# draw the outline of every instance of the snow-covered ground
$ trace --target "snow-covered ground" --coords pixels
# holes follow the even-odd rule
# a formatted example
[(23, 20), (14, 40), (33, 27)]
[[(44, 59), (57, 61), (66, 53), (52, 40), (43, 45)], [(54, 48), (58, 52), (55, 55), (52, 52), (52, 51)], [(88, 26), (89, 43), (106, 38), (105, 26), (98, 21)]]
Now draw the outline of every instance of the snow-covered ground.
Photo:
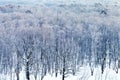
[[(120, 71), (117, 75), (114, 70), (107, 68), (105, 70), (103, 74), (101, 74), (101, 72), (100, 67), (94, 69), (94, 73), (92, 77), (90, 73), (90, 68), (88, 67), (81, 67), (80, 70), (75, 74), (77, 75), (73, 75), (75, 76), (69, 74), (65, 79), (66, 80), (120, 80)], [(62, 75), (59, 74), (58, 77), (56, 77), (53, 75), (48, 74), (42, 79), (45, 80), (62, 80)], [(0, 80), (16, 80), (15, 74), (14, 73), (11, 75), (6, 75), (0, 74)], [(20, 73), (20, 80), (26, 80), (25, 73), (26, 72), (22, 71)], [(31, 75), (30, 78), (31, 80), (35, 80), (33, 75)], [(38, 74), (37, 80), (40, 80), (41, 76), (39, 75)]]
[[(81, 67), (80, 69), (75, 76), (71, 75), (69, 75), (64, 79), (67, 80), (120, 80), (120, 73), (116, 74), (115, 71), (111, 70), (113, 69), (106, 68), (104, 73), (102, 75), (101, 72), (100, 68), (96, 68), (94, 72), (94, 74), (95, 75), (91, 76), (89, 67)], [(48, 75), (46, 76), (45, 76), (43, 80), (62, 80), (62, 76), (60, 74), (57, 78), (53, 75), (54, 76)], [(31, 80), (35, 80), (33, 79), (35, 78), (31, 79)]]

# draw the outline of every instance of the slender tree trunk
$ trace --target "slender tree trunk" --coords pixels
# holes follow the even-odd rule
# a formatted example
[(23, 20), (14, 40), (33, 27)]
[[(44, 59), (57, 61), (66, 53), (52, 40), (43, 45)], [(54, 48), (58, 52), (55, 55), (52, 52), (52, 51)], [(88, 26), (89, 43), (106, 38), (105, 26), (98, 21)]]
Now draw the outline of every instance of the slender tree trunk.
[(56, 58), (55, 69), (55, 77), (59, 76), (58, 75), (58, 65), (57, 56)]
[(41, 76), (41, 80), (43, 80), (44, 76)]
[[(20, 67), (19, 58), (16, 59), (18, 59), (17, 62), (16, 74), (17, 80), (21, 80), (19, 79)], [(18, 56), (17, 55), (17, 57), (18, 57)]]
[(17, 52), (16, 50), (17, 58), (17, 66), (15, 71), (16, 73), (16, 77), (17, 79), (15, 80), (20, 80), (20, 75), (19, 77), (21, 65), (20, 64), (20, 53), (17, 47), (16, 46)]
[(26, 64), (26, 79), (29, 80), (30, 80), (30, 76), (29, 67), (29, 61), (27, 61)]
[(13, 77), (12, 70), (10, 70), (10, 80), (13, 80)]
[(118, 60), (116, 60), (115, 63), (115, 71), (118, 75)]
[(34, 75), (35, 80), (37, 80), (37, 75)]
[(63, 71), (62, 76), (62, 80), (65, 80), (65, 58), (64, 56), (63, 63)]
[(101, 67), (102, 75), (104, 71), (106, 58), (104, 58), (102, 62)]
[(120, 58), (118, 61), (118, 68), (120, 68)]
[(62, 80), (65, 80), (65, 68), (63, 68)]
[(91, 76), (93, 76), (94, 68), (91, 68)]
[(111, 59), (109, 59), (109, 69), (111, 65)]
[(55, 73), (55, 77), (57, 77), (58, 76), (58, 72), (56, 71)]
[(35, 80), (37, 80), (38, 71), (39, 71), (38, 67), (38, 63), (37, 62), (37, 67), (36, 71), (34, 75)]
[(19, 80), (19, 72), (16, 73), (17, 80)]

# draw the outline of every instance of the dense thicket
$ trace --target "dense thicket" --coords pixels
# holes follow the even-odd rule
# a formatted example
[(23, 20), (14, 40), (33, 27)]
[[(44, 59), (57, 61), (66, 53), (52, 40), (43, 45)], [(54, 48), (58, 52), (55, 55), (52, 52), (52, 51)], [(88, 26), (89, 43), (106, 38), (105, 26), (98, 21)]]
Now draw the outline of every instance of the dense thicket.
[[(101, 73), (103, 73), (106, 66), (108, 66), (113, 69), (118, 73), (118, 69), (120, 66), (120, 31), (119, 33), (120, 27), (120, 17), (120, 13), (118, 12), (114, 12), (117, 8), (114, 9), (114, 11), (108, 6), (104, 8), (102, 5), (97, 6), (96, 8), (93, 6), (84, 10), (85, 11), (81, 10), (86, 7), (82, 5), (80, 6), (71, 5), (71, 9), (67, 9), (68, 7), (64, 5), (65, 6), (56, 6), (48, 7), (42, 6), (36, 7), (5, 5), (7, 6), (1, 6), (0, 9), (0, 73), (9, 74), (15, 72), (17, 77), (17, 80), (19, 80), (19, 74), (21, 70), (24, 70), (26, 74), (26, 80), (30, 80), (30, 75), (33, 74), (36, 80), (37, 80), (37, 75), (40, 74), (41, 76), (41, 80), (43, 79), (46, 74), (55, 74), (56, 78), (59, 73), (63, 76), (62, 80), (64, 80), (67, 75), (67, 74), (71, 74), (75, 75), (77, 71), (79, 71), (80, 66), (87, 65), (89, 65), (91, 69), (91, 75), (93, 75), (94, 68), (100, 66), (101, 66)], [(89, 9), (93, 9), (91, 10), (89, 12)], [(76, 10), (74, 9), (78, 9), (78, 11)]]

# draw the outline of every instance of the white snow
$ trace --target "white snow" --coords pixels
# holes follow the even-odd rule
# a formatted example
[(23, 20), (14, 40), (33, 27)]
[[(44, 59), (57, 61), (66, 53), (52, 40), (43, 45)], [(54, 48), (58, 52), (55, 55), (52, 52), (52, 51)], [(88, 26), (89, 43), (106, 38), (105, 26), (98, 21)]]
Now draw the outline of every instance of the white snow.
[[(96, 68), (93, 76), (90, 75), (90, 72), (89, 67), (81, 67), (81, 70), (74, 76), (71, 75), (64, 79), (67, 80), (120, 80), (120, 73), (116, 74), (115, 71), (111, 70), (113, 69), (106, 68), (104, 72), (104, 74), (101, 74), (100, 68)], [(60, 75), (56, 78), (53, 76), (48, 75), (46, 76), (45, 76), (44, 80), (62, 80), (61, 75)]]
[[(114, 73), (116, 72), (111, 69), (107, 68), (106, 68), (103, 74), (101, 74), (101, 72), (100, 67), (96, 68), (95, 67), (94, 74), (92, 77), (90, 74), (90, 68), (88, 67), (84, 67), (86, 66), (80, 68), (80, 69), (75, 76), (74, 76), (70, 74), (67, 78), (66, 76), (65, 80), (120, 80), (120, 71), (118, 74)], [(62, 80), (62, 75), (59, 74), (58, 77), (55, 77), (53, 73), (53, 75), (48, 74), (42, 79), (45, 80)], [(0, 80), (10, 80), (10, 75), (8, 75), (0, 74)], [(25, 70), (21, 71), (20, 76), (20, 80), (26, 80), (25, 73), (24, 71)], [(13, 72), (13, 76), (12, 80), (16, 80), (15, 75)], [(30, 78), (31, 80), (35, 80), (33, 75), (31, 75)], [(40, 80), (40, 75), (39, 75), (37, 80)]]

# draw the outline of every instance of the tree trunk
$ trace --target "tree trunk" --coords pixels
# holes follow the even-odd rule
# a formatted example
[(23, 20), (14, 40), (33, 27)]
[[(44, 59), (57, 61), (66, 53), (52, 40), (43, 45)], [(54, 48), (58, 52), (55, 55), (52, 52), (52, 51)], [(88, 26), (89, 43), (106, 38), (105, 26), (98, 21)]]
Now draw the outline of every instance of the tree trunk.
[(37, 75), (34, 75), (35, 80), (37, 80)]
[(34, 75), (34, 79), (37, 80), (37, 75), (38, 71), (36, 71)]
[(72, 73), (74, 76), (75, 74), (75, 70), (73, 68)]
[(16, 73), (17, 80), (19, 80), (19, 72)]
[(120, 60), (118, 60), (118, 68), (120, 68)]
[(106, 58), (104, 58), (102, 62), (101, 67), (102, 75), (104, 71)]
[(21, 80), (19, 79), (20, 67), (20, 58), (18, 54), (20, 53), (17, 51), (17, 66), (15, 71), (16, 73), (16, 77), (17, 79), (15, 80)]
[(95, 63), (91, 62), (89, 64), (91, 72), (91, 76), (93, 76), (94, 70), (94, 64)]
[(118, 60), (116, 60), (115, 63), (116, 70), (115, 70), (118, 75)]
[(65, 58), (64, 56), (63, 63), (63, 71), (62, 76), (62, 80), (65, 80)]
[(30, 80), (30, 76), (29, 67), (29, 62), (27, 60), (26, 65), (26, 79), (29, 80)]
[(55, 74), (55, 77), (59, 76), (58, 75), (57, 71)]
[(65, 68), (63, 68), (62, 80), (65, 80)]
[(58, 65), (56, 61), (55, 68), (55, 77), (59, 76), (58, 75)]
[(109, 69), (111, 65), (111, 59), (109, 59)]
[(44, 76), (41, 76), (41, 80), (43, 80)]
[(93, 76), (94, 69), (91, 69), (91, 76)]

